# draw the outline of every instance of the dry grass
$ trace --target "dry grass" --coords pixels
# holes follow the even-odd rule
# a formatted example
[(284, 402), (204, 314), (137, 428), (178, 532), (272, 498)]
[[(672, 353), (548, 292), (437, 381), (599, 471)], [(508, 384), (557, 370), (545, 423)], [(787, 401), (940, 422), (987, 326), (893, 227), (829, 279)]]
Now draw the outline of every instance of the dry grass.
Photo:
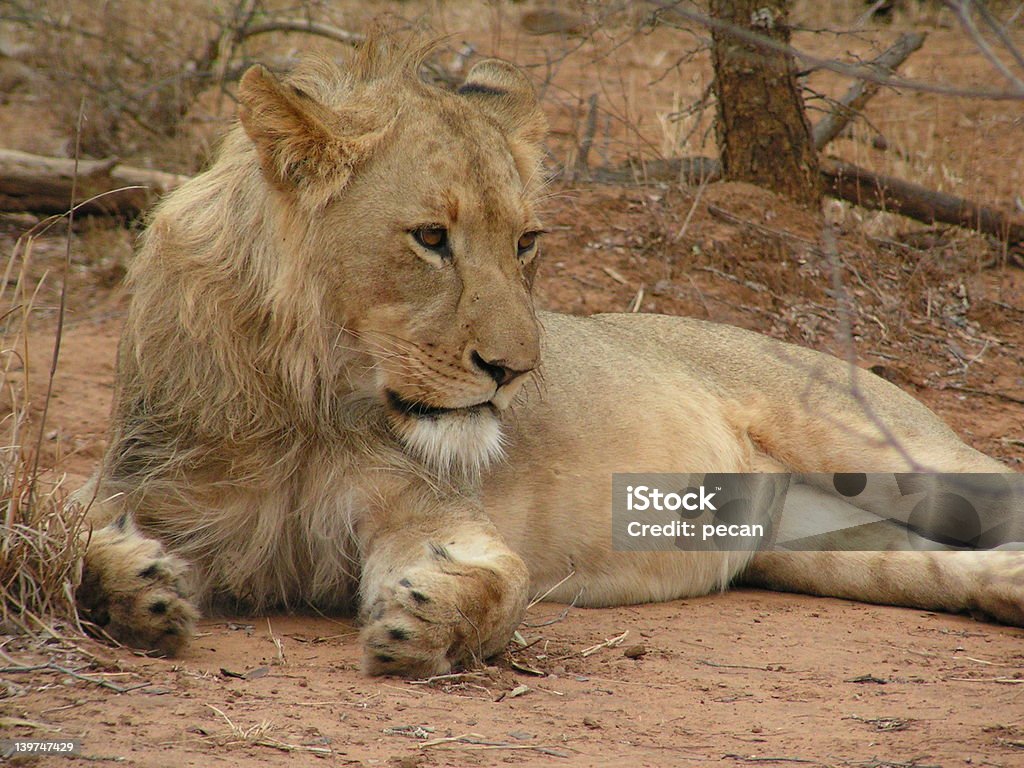
[(82, 514), (65, 510), (64, 497), (58, 484), (43, 482), (31, 472), (31, 462), (15, 446), (5, 451), (1, 491), (5, 511), (0, 526), (0, 632), (7, 634), (15, 632), (54, 634), (54, 623), (67, 623), (78, 628), (74, 599), (74, 592), (82, 550)]
[(32, 418), (42, 410), (30, 395), (31, 359), (27, 328), (39, 290), (28, 291), (26, 285), (34, 238), (30, 233), (17, 241), (6, 267), (5, 287), (13, 282), (15, 288), (10, 296), (0, 293), (0, 306), (7, 307), (0, 342), (4, 394), (9, 398), (10, 409), (2, 422), (7, 429), (0, 453), (0, 501), (4, 507), (0, 520), (0, 634), (26, 633), (60, 638), (67, 627), (81, 634), (74, 598), (83, 550), (83, 510), (68, 507), (60, 478), (51, 468), (40, 469), (39, 455), (45, 424), (41, 418)]

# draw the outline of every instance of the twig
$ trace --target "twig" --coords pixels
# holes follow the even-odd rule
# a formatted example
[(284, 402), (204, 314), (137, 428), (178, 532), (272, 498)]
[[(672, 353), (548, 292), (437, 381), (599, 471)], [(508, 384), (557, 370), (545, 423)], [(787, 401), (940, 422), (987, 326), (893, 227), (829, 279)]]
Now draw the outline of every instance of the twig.
[(630, 313), (638, 313), (641, 308), (645, 293), (645, 288), (642, 283), (639, 287), (637, 292), (630, 304), (627, 310)]
[(697, 208), (709, 181), (709, 177), (704, 177), (699, 185), (693, 201), (687, 214), (680, 228), (673, 238), (673, 242), (677, 242), (685, 235), (693, 216)]
[(582, 593), (578, 593), (576, 597), (574, 597), (573, 602), (568, 605), (557, 615), (553, 618), (534, 623), (522, 622), (522, 626), (532, 629), (554, 625), (564, 620), (568, 615), (570, 611), (575, 605), (576, 601)]
[(981, 664), (993, 666), (998, 666), (1016, 669), (1019, 665), (1017, 664), (1009, 664), (997, 662), (966, 656), (953, 656), (953, 660), (965, 660)]
[(591, 170), (590, 179), (599, 183), (618, 184), (642, 184), (662, 182), (684, 182), (690, 185), (694, 185), (717, 180), (721, 174), (721, 165), (717, 159), (706, 157), (690, 157), (686, 158), (660, 159), (630, 162), (619, 167), (603, 167)]
[(513, 744), (505, 742), (490, 741), (480, 734), (470, 733), (464, 735), (449, 737), (443, 737), (420, 743), (419, 748), (427, 748), (449, 744), (470, 746), (480, 750), (503, 749), (532, 751), (551, 756), (563, 758), (568, 758), (569, 754), (540, 745)]
[(730, 759), (739, 760), (745, 762), (793, 763), (812, 764), (823, 765), (815, 760), (791, 757), (776, 757), (746, 756), (734, 753), (723, 754), (723, 759)]
[(892, 0), (875, 0), (869, 8), (858, 18), (854, 24), (854, 28), (861, 28), (869, 21), (873, 18), (874, 14), (878, 12), (881, 8)]
[(775, 298), (781, 299), (782, 298), (762, 284), (754, 281), (742, 279), (734, 275), (722, 271), (716, 268), (699, 266), (694, 268), (696, 270), (710, 273), (740, 285), (757, 292), (766, 292)]
[(147, 682), (132, 686), (121, 686), (106, 680), (94, 678), (51, 662), (44, 664), (25, 666), (10, 666), (0, 668), (0, 673), (27, 673), (43, 671), (66, 675), (75, 679), (94, 684), (114, 691), (118, 693), (125, 693), (150, 686), (153, 683)]
[(267, 747), (290, 753), (295, 752), (303, 752), (321, 755), (329, 755), (333, 754), (333, 750), (328, 747), (320, 747), (308, 745), (297, 745), (288, 743), (268, 737), (251, 740), (255, 745)]
[(282, 641), (274, 634), (269, 616), (266, 618), (269, 635), (276, 648), (277, 652), (278, 660), (283, 663), (287, 662), (283, 649)]
[(528, 609), (543, 601), (553, 592), (559, 587), (575, 576), (576, 572), (577, 571), (573, 570), (543, 593), (533, 598), (527, 606)]
[(777, 671), (768, 666), (744, 665), (729, 664), (716, 662), (704, 659), (699, 659), (698, 663), (714, 668), (737, 669), (742, 669), (770, 672)]
[(628, 285), (628, 281), (616, 270), (606, 265), (601, 268), (607, 275), (617, 282), (623, 285)]
[(433, 676), (421, 679), (407, 681), (411, 685), (430, 685), (437, 682), (462, 680), (469, 678), (480, 678), (481, 674), (474, 672), (460, 672), (458, 673), (451, 673)]
[(580, 651), (580, 656), (586, 658), (603, 649), (619, 646), (629, 634), (629, 630), (625, 630), (622, 634)]
[(905, 730), (915, 721), (911, 719), (895, 718), (866, 718), (854, 715), (843, 718), (871, 725), (878, 731), (890, 732)]
[(820, 250), (814, 241), (808, 239), (784, 230), (772, 228), (751, 220), (740, 217), (717, 205), (709, 204), (708, 211), (711, 215), (737, 225), (741, 225), (773, 238), (794, 241), (811, 248), (820, 254)]

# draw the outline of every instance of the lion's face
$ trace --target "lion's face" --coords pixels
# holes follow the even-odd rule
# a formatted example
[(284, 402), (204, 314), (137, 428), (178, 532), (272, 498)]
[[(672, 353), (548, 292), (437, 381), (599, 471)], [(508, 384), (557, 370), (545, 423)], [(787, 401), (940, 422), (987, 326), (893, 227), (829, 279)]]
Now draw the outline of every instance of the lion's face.
[(530, 296), (529, 279), (541, 229), (533, 206), (543, 123), (527, 79), (510, 65), (487, 61), (476, 67), (458, 94), (430, 87), (407, 75), (362, 84), (341, 78), (344, 102), (331, 104), (319, 82), (320, 100), (309, 94), (309, 82), (283, 86), (261, 70), (250, 71), (242, 82), (243, 124), (257, 148), (263, 170), (285, 201), (302, 209), (283, 234), (301, 240), (302, 270), (312, 271), (321, 290), (323, 319), (335, 326), (339, 345), (365, 375), (349, 377), (373, 389), (387, 410), (389, 420), (405, 444), (440, 469), (479, 469), (500, 452), (501, 438), (497, 411), (506, 408), (539, 362), (540, 332)]

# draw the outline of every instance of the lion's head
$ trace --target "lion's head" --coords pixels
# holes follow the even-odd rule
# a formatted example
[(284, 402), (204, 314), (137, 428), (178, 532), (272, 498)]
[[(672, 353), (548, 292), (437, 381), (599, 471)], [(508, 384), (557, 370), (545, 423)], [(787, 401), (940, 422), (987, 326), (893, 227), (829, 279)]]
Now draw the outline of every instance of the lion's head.
[[(240, 128), (229, 135), (214, 166), (166, 200), (154, 218), (131, 279), (137, 296), (127, 330), (143, 380), (159, 381), (172, 408), (201, 397), (210, 419), (222, 418), (234, 434), (271, 412), (285, 419), (323, 419), (338, 398), (368, 392), (382, 404), (398, 437), (435, 467), (479, 468), (500, 452), (499, 410), (506, 408), (538, 362), (540, 333), (530, 296), (530, 279), (541, 227), (534, 209), (545, 123), (528, 77), (509, 64), (494, 60), (478, 63), (455, 93), (424, 83), (417, 73), (429, 46), (411, 47), (377, 33), (343, 69), (327, 58), (310, 58), (281, 81), (259, 65), (247, 71), (239, 86)], [(171, 371), (152, 361), (170, 355), (169, 313), (187, 337), (187, 363)]]
[(405, 443), (438, 463), (485, 461), (500, 449), (500, 436), (494, 411), (507, 406), (518, 387), (539, 362), (539, 330), (530, 299), (527, 275), (536, 253), (540, 226), (533, 207), (539, 163), (538, 143), (546, 127), (528, 79), (513, 66), (494, 60), (478, 64), (455, 94), (427, 85), (418, 76), (420, 52), (402, 53), (380, 38), (370, 41), (346, 73), (323, 60), (312, 61), (282, 83), (258, 66), (247, 72), (240, 83), (241, 123), (257, 151), (263, 174), (281, 201), (304, 220), (299, 248), (308, 249), (322, 281), (325, 313), (352, 346), (373, 360), (373, 383)]

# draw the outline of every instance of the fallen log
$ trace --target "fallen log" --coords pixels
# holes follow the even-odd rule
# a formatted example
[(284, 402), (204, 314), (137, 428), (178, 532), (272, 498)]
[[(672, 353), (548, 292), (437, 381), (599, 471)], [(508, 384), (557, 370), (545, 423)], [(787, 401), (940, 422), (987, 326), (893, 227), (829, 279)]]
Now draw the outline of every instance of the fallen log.
[(821, 158), (821, 173), (825, 181), (827, 193), (867, 208), (895, 213), (927, 223), (946, 223), (978, 231), (993, 236), (1015, 248), (1024, 247), (1024, 217), (1011, 215), (970, 200), (933, 190), (918, 184), (872, 172), (855, 165), (830, 158)]
[[(821, 174), (828, 194), (870, 209), (893, 212), (927, 223), (947, 223), (975, 230), (1005, 240), (1012, 248), (1024, 248), (1024, 217), (1014, 216), (970, 200), (940, 192), (900, 179), (874, 173), (855, 165), (830, 158), (821, 158)], [(126, 166), (114, 161), (83, 160), (78, 163), (77, 203), (101, 195), (78, 209), (79, 215), (116, 215), (134, 219), (159, 197), (185, 182), (187, 176)], [(74, 160), (41, 156), (12, 150), (0, 150), (0, 210), (60, 215), (69, 209), (74, 166)], [(715, 158), (695, 157), (663, 160), (591, 169), (589, 177), (596, 182), (628, 184), (632, 183), (673, 182), (697, 185), (720, 178), (720, 165)]]
[[(95, 198), (77, 209), (77, 215), (113, 215), (134, 218), (144, 211), (159, 197), (186, 181), (186, 176), (122, 165), (117, 160), (79, 160), (76, 187), (76, 204)], [(14, 150), (0, 149), (0, 211), (29, 212), (43, 214), (63, 214), (70, 208), (72, 187), (75, 176), (75, 161), (71, 159), (41, 156)]]
[[(929, 224), (939, 223), (952, 224), (996, 237), (1015, 249), (1024, 248), (1024, 217), (1012, 215), (967, 199), (936, 191), (918, 184), (872, 172), (850, 163), (824, 157), (819, 161), (826, 195), (848, 201), (865, 208), (896, 213)], [(695, 186), (719, 179), (722, 171), (716, 159), (705, 157), (662, 159), (610, 168), (604, 167), (592, 169), (589, 176), (592, 180), (604, 183), (684, 183)]]

